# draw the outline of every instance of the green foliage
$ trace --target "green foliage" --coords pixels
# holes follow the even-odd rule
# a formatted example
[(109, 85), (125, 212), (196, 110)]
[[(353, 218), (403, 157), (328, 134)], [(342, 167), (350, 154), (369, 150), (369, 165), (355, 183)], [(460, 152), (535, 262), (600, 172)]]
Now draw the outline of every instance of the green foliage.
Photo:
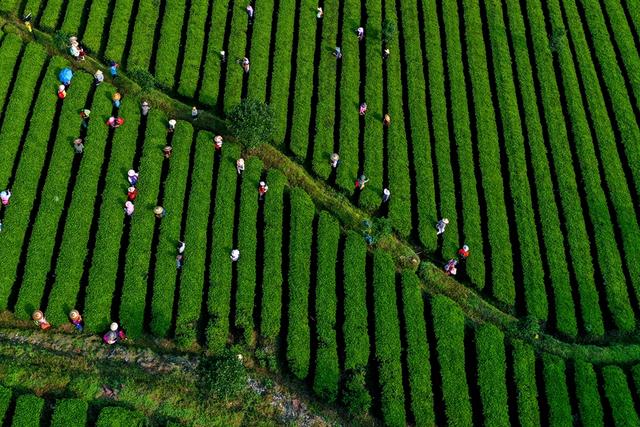
[(382, 40), (386, 45), (394, 41), (396, 35), (397, 29), (397, 23), (395, 19), (387, 18), (382, 21), (382, 28), (381, 32)]
[(165, 11), (161, 18), (162, 20), (159, 40), (156, 53), (158, 59), (155, 68), (155, 72), (158, 83), (161, 88), (172, 89), (176, 79), (177, 64), (179, 51), (182, 47), (180, 46), (185, 7), (185, 0), (168, 0), (166, 4)]
[[(2, 56), (3, 60), (0, 64), (0, 76), (7, 76), (12, 75), (19, 54), (23, 46), (20, 38), (12, 34), (9, 34), (2, 39), (2, 43), (0, 49), (0, 56)], [(5, 77), (6, 78), (0, 79), (0, 105), (4, 105), (8, 92), (11, 81), (10, 79)]]
[(244, 99), (230, 111), (228, 115), (229, 128), (235, 137), (239, 139), (244, 145), (250, 148), (269, 141), (273, 133), (274, 125), (274, 116), (273, 111), (269, 105), (254, 99)]
[[(220, 51), (225, 50), (223, 46), (224, 31), (209, 31), (209, 40), (206, 54), (204, 60), (201, 78), (202, 82), (198, 100), (202, 103), (211, 107), (215, 107), (218, 103), (219, 79), (221, 75), (221, 64)], [(213, 1), (211, 16), (211, 28), (225, 28), (225, 24), (227, 15), (229, 0)], [(253, 56), (251, 61), (253, 64)]]
[(538, 394), (536, 382), (536, 376), (535, 355), (531, 347), (518, 340), (512, 340), (512, 354), (514, 378), (517, 390), (518, 414), (518, 419), (524, 427), (534, 427), (540, 425), (540, 417), (538, 403)]
[(443, 296), (436, 296), (431, 300), (432, 306), (433, 325), (435, 332), (436, 344), (442, 379), (442, 391), (444, 399), (446, 416), (448, 425), (463, 426), (472, 424), (471, 405), (465, 371), (464, 322), (463, 314), (454, 302)]
[(592, 365), (583, 361), (576, 361), (574, 366), (575, 372), (575, 377), (576, 391), (581, 424), (587, 426), (600, 426), (604, 424), (603, 415), (603, 409), (598, 390), (598, 381), (594, 369)]
[(289, 368), (297, 378), (302, 379), (307, 377), (310, 360), (310, 338), (308, 304), (308, 299), (310, 283), (310, 273), (309, 269), (311, 253), (312, 235), (313, 230), (312, 226), (315, 214), (315, 208), (309, 196), (301, 188), (293, 188), (290, 193), (291, 207), (289, 259), (289, 293), (287, 349), (287, 359)]
[(126, 63), (127, 67), (137, 67), (144, 70), (150, 70), (150, 61), (153, 47), (155, 28), (159, 18), (159, 0), (147, 0), (139, 3), (138, 11), (134, 26), (131, 44), (131, 48), (128, 54)]
[(106, 407), (101, 410), (96, 423), (96, 427), (142, 427), (144, 424), (144, 419), (143, 415), (135, 411), (134, 411), (120, 407)]
[(130, 0), (117, 0), (112, 10), (111, 25), (109, 32), (104, 37), (108, 37), (108, 41), (104, 56), (117, 62), (121, 62), (125, 54), (124, 49), (129, 32), (129, 28), (133, 20), (131, 15), (134, 1)]
[(381, 389), (381, 399), (383, 419), (386, 425), (395, 426), (404, 426), (406, 422), (404, 401), (405, 399), (402, 381), (401, 348), (398, 312), (396, 302), (395, 277), (395, 266), (390, 254), (378, 249), (374, 254), (373, 288), (375, 328), (376, 356), (378, 379)]
[(11, 389), (0, 385), (0, 422), (2, 422), (5, 416), (10, 404), (12, 395)]
[(26, 394), (18, 397), (16, 400), (15, 410), (11, 424), (11, 427), (31, 427), (35, 425), (39, 425), (42, 412), (44, 408), (45, 400), (34, 395)]
[(63, 399), (56, 402), (55, 407), (51, 421), (51, 427), (69, 427), (76, 426), (81, 427), (86, 425), (88, 405), (86, 401), (78, 399)]
[(366, 388), (365, 372), (364, 367), (360, 369), (352, 370), (345, 372), (345, 384), (343, 392), (343, 402), (346, 407), (349, 414), (357, 418), (363, 416), (368, 412), (372, 402), (371, 397)]
[[(271, 30), (276, 21), (273, 20), (273, 14), (274, 0), (262, 0), (259, 5), (259, 12), (254, 16), (253, 30), (251, 38), (251, 49), (249, 53), (251, 68), (248, 78), (248, 96), (266, 103), (267, 77), (269, 73), (270, 46)], [(214, 35), (210, 33), (210, 38)]]
[(336, 401), (340, 374), (339, 368), (336, 335), (336, 309), (337, 305), (336, 288), (336, 268), (340, 233), (339, 222), (328, 213), (323, 211), (319, 215), (317, 238), (317, 273), (315, 318), (317, 322), (317, 347), (316, 366), (313, 387), (315, 392), (325, 400), (331, 402)]
[[(205, 23), (208, 11), (208, 0), (192, 0), (187, 27), (187, 35), (182, 69), (179, 75), (179, 79), (178, 94), (192, 98), (195, 96), (201, 69), (201, 62), (205, 35), (205, 31), (211, 31), (211, 29), (205, 29)], [(157, 62), (162, 63), (162, 59)]]
[(602, 374), (604, 381), (604, 388), (605, 394), (611, 408), (614, 421), (616, 426), (628, 426), (640, 425), (640, 419), (635, 408), (631, 392), (628, 387), (626, 375), (622, 368), (614, 366), (606, 366), (602, 368)]
[(236, 399), (245, 387), (248, 379), (246, 369), (237, 356), (237, 355), (227, 350), (216, 356), (201, 358), (199, 364), (197, 371), (198, 379), (198, 392), (204, 397), (213, 396), (224, 401), (230, 401)]
[(504, 334), (495, 326), (487, 324), (478, 327), (476, 331), (476, 351), (478, 362), (478, 382), (482, 404), (484, 419), (487, 425), (498, 426), (510, 426), (509, 420), (506, 381), (506, 358), (504, 346)]
[(147, 70), (136, 66), (133, 66), (127, 70), (129, 77), (138, 83), (141, 87), (143, 91), (148, 91), (155, 88), (157, 84), (156, 78)]
[(542, 354), (544, 385), (546, 398), (549, 408), (549, 421), (550, 425), (571, 425), (573, 420), (571, 406), (569, 399), (569, 392), (567, 386), (565, 374), (565, 361), (556, 356), (548, 354)]
[(232, 2), (232, 6), (229, 10), (231, 23), (227, 49), (228, 53), (228, 58), (224, 96), (223, 103), (223, 110), (226, 115), (241, 101), (241, 96), (243, 81), (245, 73), (238, 61), (247, 56), (245, 51), (248, 22), (248, 15), (243, 4)]

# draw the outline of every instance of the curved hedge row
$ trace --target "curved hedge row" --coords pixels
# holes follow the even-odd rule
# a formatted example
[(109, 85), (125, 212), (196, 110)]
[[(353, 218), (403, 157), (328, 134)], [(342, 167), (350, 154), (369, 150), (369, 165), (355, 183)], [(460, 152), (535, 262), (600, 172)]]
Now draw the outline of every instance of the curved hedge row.
[(378, 376), (381, 393), (381, 408), (383, 419), (386, 425), (393, 426), (404, 426), (406, 422), (404, 399), (405, 400), (402, 378), (400, 328), (399, 330), (398, 312), (396, 302), (395, 267), (392, 257), (388, 252), (377, 250), (374, 254), (373, 293), (375, 326), (375, 347)]
[(202, 66), (202, 58), (205, 35), (205, 27), (208, 10), (208, 0), (191, 0), (191, 8), (189, 12), (189, 19), (187, 29), (187, 36), (184, 49), (184, 58), (179, 76), (178, 94), (192, 98), (195, 97)]
[[(200, 92), (198, 95), (199, 102), (212, 107), (218, 105), (219, 80), (221, 75), (221, 64), (220, 51), (226, 50), (223, 45), (224, 31), (217, 31), (211, 29), (225, 28), (229, 0), (213, 1), (211, 20), (211, 28), (206, 30), (210, 31), (207, 50), (202, 67), (202, 83)], [(232, 56), (228, 56), (227, 61), (233, 61)], [(226, 66), (233, 66), (233, 62)]]
[[(196, 342), (196, 332), (199, 319), (206, 314), (201, 312), (203, 296), (203, 291), (208, 280), (205, 276), (205, 264), (207, 249), (207, 228), (202, 225), (208, 223), (210, 213), (212, 177), (214, 160), (212, 144), (213, 134), (206, 132), (198, 132), (196, 139), (195, 156), (189, 192), (190, 202), (188, 208), (184, 241), (187, 245), (185, 251), (185, 265), (181, 273), (181, 283), (178, 301), (173, 302), (178, 305), (175, 336), (178, 343), (181, 347), (188, 347)], [(167, 328), (170, 324), (170, 317), (166, 315), (168, 306), (158, 311), (159, 318), (152, 317), (152, 330), (167, 334)]]
[(155, 28), (159, 20), (159, 9), (154, 1), (140, 1), (133, 31), (131, 46), (126, 62), (128, 70), (134, 67), (138, 67), (144, 70), (149, 70), (155, 32)]
[(0, 107), (4, 106), (6, 101), (11, 80), (10, 76), (13, 76), (14, 69), (16, 65), (19, 53), (21, 52), (23, 46), (22, 41), (20, 38), (12, 34), (8, 34), (2, 39), (2, 43), (0, 46), (0, 56), (4, 59), (0, 64), (0, 76), (7, 76), (0, 80)]
[[(251, 63), (251, 70), (248, 77), (248, 97), (264, 102), (266, 102), (266, 96), (267, 86), (270, 82), (267, 81), (269, 70), (270, 52), (271, 32), (274, 3), (274, 0), (261, 0), (254, 19), (251, 43), (251, 50), (248, 52)], [(210, 38), (214, 35), (210, 33)]]
[(538, 393), (536, 381), (536, 376), (535, 355), (532, 347), (519, 340), (512, 340), (512, 358), (514, 381), (517, 392), (517, 399), (518, 419), (523, 427), (534, 427), (540, 425), (540, 412), (538, 404)]
[(548, 418), (550, 425), (571, 425), (573, 420), (572, 415), (572, 410), (569, 398), (569, 391), (567, 387), (565, 372), (565, 361), (556, 356), (548, 354), (542, 354), (544, 384), (546, 399), (549, 411)]
[(289, 262), (288, 270), (289, 278), (288, 330), (286, 351), (289, 370), (299, 379), (305, 379), (308, 373), (310, 360), (310, 337), (308, 303), (310, 283), (310, 273), (309, 268), (311, 256), (312, 244), (313, 223), (315, 215), (315, 208), (309, 196), (299, 188), (293, 188), (290, 192), (291, 208), (290, 229)]
[(314, 316), (317, 322), (317, 351), (315, 373), (313, 380), (313, 390), (326, 401), (333, 402), (337, 399), (340, 375), (338, 360), (338, 353), (336, 337), (336, 312), (337, 306), (336, 283), (336, 271), (338, 251), (338, 245), (340, 237), (340, 226), (337, 220), (327, 212), (323, 211), (319, 215), (317, 238), (317, 279), (315, 299), (316, 303)]
[(124, 59), (124, 50), (131, 23), (131, 17), (134, 0), (116, 0), (113, 10), (113, 15), (111, 19), (111, 26), (107, 35), (108, 37), (108, 41), (104, 55), (108, 59), (114, 60), (119, 63)]
[[(240, 251), (242, 262), (238, 263), (237, 278), (235, 325), (244, 332), (244, 338), (247, 343), (252, 343), (254, 327), (253, 314), (256, 283), (257, 222), (258, 214), (258, 197), (257, 192), (263, 167), (262, 163), (258, 158), (252, 157), (246, 161), (242, 179), (239, 212), (238, 237), (237, 247)], [(270, 193), (264, 197), (270, 197)]]
[(245, 9), (246, 6), (239, 3), (233, 2), (233, 9), (231, 12), (231, 25), (227, 55), (228, 55), (224, 96), (223, 102), (224, 108), (224, 113), (228, 113), (232, 108), (239, 104), (241, 99), (242, 85), (244, 73), (243, 69), (236, 61), (241, 59), (247, 56), (246, 50), (246, 35), (248, 23), (248, 16)]

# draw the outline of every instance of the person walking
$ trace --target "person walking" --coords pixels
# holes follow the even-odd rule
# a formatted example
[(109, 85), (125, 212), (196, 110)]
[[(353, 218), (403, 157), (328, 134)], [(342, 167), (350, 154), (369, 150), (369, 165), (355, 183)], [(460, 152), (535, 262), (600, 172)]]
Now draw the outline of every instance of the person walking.
[(391, 194), (390, 190), (388, 188), (384, 188), (383, 190), (383, 194), (382, 199), (383, 203), (385, 203), (389, 201)]
[(367, 104), (364, 102), (360, 104), (359, 111), (360, 116), (364, 116), (366, 114), (367, 110)]
[(197, 120), (198, 116), (199, 113), (197, 108), (195, 107), (197, 106), (193, 106), (191, 113), (191, 116), (193, 121)]
[(168, 145), (163, 148), (163, 155), (165, 159), (169, 159), (171, 157), (172, 153), (172, 147)]
[(181, 241), (178, 241), (178, 245), (177, 250), (178, 254), (184, 254), (184, 253), (186, 246), (185, 242)]
[(242, 173), (245, 169), (245, 163), (243, 158), (239, 158), (236, 163), (237, 172), (241, 177), (242, 175)]
[(98, 69), (94, 74), (94, 84), (97, 86), (101, 84), (104, 80), (104, 75), (102, 71)]
[(176, 257), (176, 267), (179, 271), (182, 268), (184, 260), (184, 255), (182, 254), (177, 254)]
[(127, 197), (128, 201), (134, 202), (137, 197), (138, 193), (138, 189), (136, 187), (132, 186), (130, 186), (127, 191)]
[(330, 158), (330, 161), (332, 168), (336, 169), (338, 165), (340, 160), (340, 155), (339, 157), (338, 153), (333, 153)]
[(231, 252), (230, 257), (232, 261), (232, 262), (236, 262), (239, 260), (240, 252), (238, 249), (233, 249)]
[(323, 10), (321, 7), (317, 7), (317, 19), (321, 19), (324, 15)]
[(449, 220), (446, 218), (442, 218), (441, 220), (437, 222), (436, 227), (437, 231), (437, 235), (443, 234), (445, 231), (446, 226), (449, 224)]
[(385, 114), (383, 120), (383, 124), (385, 127), (389, 127), (390, 125), (391, 119), (389, 114)]
[(106, 124), (112, 128), (114, 128), (114, 129), (119, 127), (124, 123), (124, 119), (120, 118), (122, 117), (116, 117), (112, 116), (107, 120)]
[(222, 63), (225, 63), (227, 59), (226, 53), (223, 49), (221, 52), (220, 50), (220, 58)]
[(340, 47), (335, 47), (333, 54), (336, 58), (336, 59), (340, 59), (342, 58), (342, 54), (341, 49)]
[(126, 201), (125, 204), (124, 210), (127, 216), (132, 216), (133, 214), (135, 209), (134, 204), (130, 201)]
[(469, 250), (469, 246), (465, 244), (462, 248), (459, 249), (457, 253), (458, 255), (458, 260), (461, 261), (466, 261), (470, 253)]
[(156, 206), (153, 211), (155, 216), (157, 219), (161, 219), (165, 217), (166, 215), (166, 210), (161, 206)]
[(242, 66), (245, 73), (248, 73), (250, 68), (250, 63), (248, 58), (246, 57), (245, 56), (242, 60)]
[(457, 273), (457, 265), (458, 263), (456, 259), (450, 259), (444, 267), (445, 272), (449, 275), (454, 275), (454, 277)]
[(221, 135), (218, 135), (214, 137), (214, 149), (217, 155), (220, 156), (222, 152), (223, 138)]
[(259, 200), (263, 200), (265, 195), (268, 191), (268, 187), (264, 181), (260, 181), (258, 190), (259, 192)]
[(248, 22), (250, 26), (253, 22), (254, 16), (254, 10), (250, 3), (246, 8), (247, 13), (248, 17)]
[(120, 341), (124, 341), (126, 339), (126, 335), (124, 331), (120, 328), (118, 324), (114, 322), (110, 326), (110, 330), (103, 336), (103, 340), (106, 344), (111, 345), (115, 344)]
[(83, 45), (79, 44), (78, 46), (79, 56), (78, 60), (84, 61), (86, 58), (86, 53)]
[(119, 92), (115, 92), (112, 97), (113, 104), (115, 108), (119, 109), (121, 105), (121, 95)]
[(109, 68), (110, 74), (112, 79), (115, 79), (117, 76), (117, 69), (119, 66), (119, 64), (112, 60), (112, 61), (109, 62)]
[(362, 27), (358, 27), (357, 30), (357, 36), (360, 42), (361, 41), (364, 39), (364, 28)]
[(365, 175), (361, 175), (355, 182), (355, 188), (361, 190), (363, 190), (364, 189), (367, 182), (369, 182), (369, 178), (368, 180)]
[(43, 330), (48, 330), (51, 326), (44, 316), (43, 312), (39, 310), (37, 310), (32, 314), (32, 318), (37, 326), (38, 326)]
[(169, 133), (173, 133), (175, 130), (175, 129), (177, 122), (175, 119), (170, 119), (168, 122), (168, 131)]
[(390, 55), (390, 51), (389, 48), (384, 48), (382, 54), (382, 56), (384, 60), (388, 59)]
[(57, 95), (59, 99), (65, 99), (67, 94), (65, 85), (61, 84), (60, 86), (59, 84)]
[(137, 183), (139, 178), (139, 174), (132, 169), (130, 169), (127, 173), (127, 177), (128, 181), (131, 186), (135, 187)]
[(74, 309), (69, 313), (69, 317), (71, 321), (74, 326), (78, 331), (82, 332), (83, 330), (84, 325), (83, 324), (83, 320), (79, 312), (79, 311)]
[(84, 148), (83, 140), (80, 138), (78, 138), (73, 141), (73, 145), (75, 153), (76, 154), (83, 154)]
[(8, 206), (10, 203), (10, 199), (12, 195), (12, 192), (8, 189), (1, 192), (0, 193), (0, 201), (3, 207), (4, 206)]
[(151, 107), (147, 101), (143, 101), (141, 105), (141, 111), (143, 116), (147, 116)]
[(85, 108), (80, 111), (80, 116), (82, 119), (82, 127), (87, 128), (88, 126), (89, 119), (91, 112), (89, 109)]

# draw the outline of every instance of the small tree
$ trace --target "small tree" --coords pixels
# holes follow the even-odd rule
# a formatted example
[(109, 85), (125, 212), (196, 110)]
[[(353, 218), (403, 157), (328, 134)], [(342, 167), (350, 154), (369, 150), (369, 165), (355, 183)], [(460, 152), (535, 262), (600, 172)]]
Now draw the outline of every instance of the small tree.
[(274, 115), (270, 106), (255, 99), (247, 98), (233, 108), (228, 116), (229, 129), (233, 135), (249, 148), (255, 147), (270, 140), (274, 127)]
[(382, 39), (385, 44), (390, 43), (394, 39), (396, 32), (396, 24), (394, 20), (390, 19), (385, 19), (382, 23)]
[(220, 354), (215, 356), (201, 358), (198, 368), (196, 372), (198, 376), (198, 389), (204, 398), (213, 397), (228, 402), (237, 399), (245, 388), (247, 383), (247, 374), (246, 369), (238, 357), (238, 356), (227, 350)]

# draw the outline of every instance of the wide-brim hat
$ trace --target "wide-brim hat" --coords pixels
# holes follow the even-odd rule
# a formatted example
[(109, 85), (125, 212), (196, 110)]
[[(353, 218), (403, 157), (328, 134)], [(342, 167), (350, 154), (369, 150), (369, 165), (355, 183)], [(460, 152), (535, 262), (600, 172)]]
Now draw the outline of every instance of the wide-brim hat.
[(69, 313), (69, 317), (72, 319), (76, 319), (81, 316), (77, 310), (73, 310)]
[(131, 168), (128, 172), (128, 176), (131, 177), (136, 175), (136, 172), (132, 169)]
[(163, 212), (163, 208), (160, 206), (156, 206), (153, 211), (154, 211), (155, 214), (161, 214)]
[(110, 330), (115, 332), (118, 328), (118, 324), (114, 322), (110, 325)]
[(135, 187), (132, 186), (128, 188), (128, 192), (133, 192), (135, 191)]
[(37, 310), (33, 312), (32, 317), (35, 320), (39, 320), (43, 318), (44, 316), (42, 312), (43, 311)]

